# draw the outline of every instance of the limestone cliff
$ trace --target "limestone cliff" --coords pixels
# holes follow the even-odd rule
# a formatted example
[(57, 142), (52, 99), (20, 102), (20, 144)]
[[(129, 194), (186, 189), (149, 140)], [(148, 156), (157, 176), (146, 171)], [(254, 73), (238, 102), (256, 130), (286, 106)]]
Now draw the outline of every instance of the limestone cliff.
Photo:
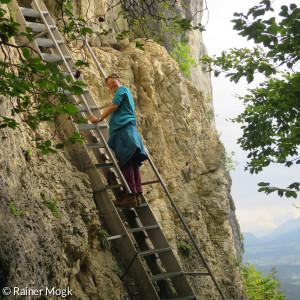
[[(193, 82), (183, 77), (176, 62), (170, 57), (166, 49), (150, 41), (145, 44), (145, 51), (138, 50), (134, 44), (127, 41), (118, 41), (95, 34), (92, 38), (93, 50), (106, 73), (118, 72), (124, 84), (130, 88), (135, 99), (138, 127), (147, 148), (198, 243), (211, 268), (228, 299), (246, 299), (237, 262), (241, 259), (242, 245), (234, 212), (234, 205), (230, 195), (230, 179), (224, 167), (224, 149), (209, 119), (206, 98), (210, 93), (208, 80), (204, 85), (197, 81)], [(27, 287), (40, 288), (45, 286), (59, 288), (71, 288), (73, 292), (71, 299), (120, 299), (126, 291), (117, 273), (120, 267), (112, 252), (101, 250), (97, 234), (101, 224), (87, 176), (76, 168), (75, 155), (65, 150), (56, 155), (41, 156), (35, 149), (32, 140), (36, 135), (24, 125), (18, 130), (1, 129), (0, 136), (0, 235), (0, 287)], [(188, 260), (177, 251), (180, 242), (190, 243), (162, 190), (154, 185), (143, 190), (164, 232), (186, 271), (197, 272), (202, 265), (194, 251)], [(102, 105), (111, 101), (112, 97), (93, 62), (84, 72), (84, 76), (95, 98)], [(191, 277), (191, 283), (199, 299), (220, 299), (210, 278)], [(155, 177), (146, 162), (142, 168), (142, 181), (151, 180)], [(57, 199), (59, 218), (55, 217), (45, 203)], [(91, 1), (92, 9), (96, 14), (102, 9), (106, 1)], [(1, 115), (9, 111), (8, 99), (0, 98)], [(52, 128), (45, 125), (36, 134), (49, 135)], [(85, 2), (77, 1), (78, 9), (85, 10)], [(20, 216), (14, 216), (20, 211), (24, 213)]]

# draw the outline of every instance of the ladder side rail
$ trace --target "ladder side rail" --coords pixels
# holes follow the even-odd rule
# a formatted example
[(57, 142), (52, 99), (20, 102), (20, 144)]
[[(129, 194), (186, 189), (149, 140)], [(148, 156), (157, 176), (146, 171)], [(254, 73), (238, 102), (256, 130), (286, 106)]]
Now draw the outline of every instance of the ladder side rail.
[[(20, 26), (24, 33), (25, 31), (26, 33), (26, 28), (29, 27), (25, 18), (22, 13), (19, 9), (19, 4), (18, 6), (17, 0), (11, 0), (11, 4), (16, 14), (16, 18), (20, 24), (22, 26)], [(32, 47), (36, 52), (35, 54), (38, 56), (40, 56), (41, 59), (43, 59), (42, 54), (41, 56), (39, 48), (35, 40), (34, 39), (31, 43), (33, 44)], [(27, 41), (29, 40), (25, 38), (20, 35), (21, 41), (24, 42), (27, 40)], [(24, 46), (25, 46), (25, 44), (21, 45)]]
[[(41, 9), (37, 1), (35, 0), (33, 0), (34, 3), (36, 8), (38, 11), (42, 20), (46, 27), (50, 36), (54, 43), (55, 47), (62, 59), (67, 69), (67, 70), (70, 74), (70, 77), (71, 75), (73, 81), (76, 81), (74, 76), (73, 75), (69, 65), (65, 59), (63, 54), (60, 48), (60, 47), (56, 41), (56, 40), (53, 33), (50, 28), (46, 19), (43, 14)], [(52, 19), (49, 14), (49, 18), (50, 17), (52, 21)]]
[(95, 122), (94, 126), (96, 127), (96, 130), (99, 134), (102, 142), (105, 146), (105, 148), (107, 151), (109, 155), (111, 160), (112, 160), (115, 167), (117, 173), (123, 184), (125, 188), (128, 193), (131, 193), (131, 190), (119, 167), (117, 162), (108, 144), (101, 131)]
[[(119, 167), (118, 166), (117, 162), (100, 129), (98, 128), (97, 124), (94, 124), (95, 127), (101, 139), (101, 140), (109, 154), (110, 158), (113, 162), (114, 164), (119, 177), (124, 185), (128, 193), (132, 193)], [(71, 76), (73, 81), (76, 81), (74, 76), (73, 75), (69, 65), (65, 59), (55, 38), (52, 32), (49, 27), (48, 23), (43, 15), (42, 11), (38, 4), (37, 0), (34, 0), (34, 3), (43, 21), (43, 22), (47, 28), (50, 35), (59, 53), (62, 58), (67, 69)], [(80, 95), (87, 109), (87, 113), (92, 116), (92, 113), (88, 105), (84, 96), (85, 95)], [(86, 43), (88, 42), (85, 39)], [(92, 51), (91, 47), (90, 50)], [(50, 15), (49, 16), (51, 19)], [(98, 64), (100, 67), (99, 63)]]
[(199, 247), (194, 237), (185, 221), (180, 212), (176, 204), (171, 195), (158, 171), (155, 166), (151, 158), (147, 152), (148, 160), (152, 168), (160, 182), (173, 207), (174, 208), (182, 223), (193, 244), (201, 258), (205, 266), (220, 294), (223, 300), (227, 300), (221, 289), (212, 272), (208, 264)]
[[(94, 53), (94, 52), (90, 46), (85, 36), (83, 34), (82, 37), (89, 51), (92, 56), (93, 59), (104, 78), (105, 79), (106, 79), (106, 75), (103, 69), (99, 63), (99, 62)], [(78, 24), (73, 16), (72, 15), (72, 19), (75, 25), (78, 29), (80, 29)]]

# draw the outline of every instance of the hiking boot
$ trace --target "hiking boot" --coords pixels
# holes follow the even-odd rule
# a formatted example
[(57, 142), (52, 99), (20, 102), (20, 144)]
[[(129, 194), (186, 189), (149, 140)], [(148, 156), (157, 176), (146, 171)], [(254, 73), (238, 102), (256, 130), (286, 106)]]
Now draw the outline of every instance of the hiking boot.
[(123, 206), (132, 207), (136, 207), (137, 205), (137, 200), (135, 195), (126, 195), (122, 200), (122, 201), (117, 202), (119, 201), (114, 202), (115, 206), (118, 207)]
[(138, 206), (141, 205), (141, 198), (142, 194), (140, 193), (136, 195), (137, 203)]

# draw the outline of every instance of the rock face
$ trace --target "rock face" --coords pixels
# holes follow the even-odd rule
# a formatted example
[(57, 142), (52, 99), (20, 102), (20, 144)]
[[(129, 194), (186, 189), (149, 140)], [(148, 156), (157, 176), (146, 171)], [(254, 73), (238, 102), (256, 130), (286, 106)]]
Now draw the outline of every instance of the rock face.
[[(106, 74), (117, 72), (124, 84), (130, 88), (134, 96), (139, 130), (150, 154), (201, 249), (216, 278), (228, 299), (247, 299), (241, 281), (238, 265), (243, 251), (238, 224), (234, 212), (234, 204), (230, 195), (230, 180), (224, 166), (225, 154), (209, 116), (207, 97), (210, 93), (210, 84), (207, 79), (190, 81), (183, 77), (176, 62), (170, 57), (166, 49), (150, 41), (145, 44), (145, 51), (137, 50), (135, 43), (121, 42), (95, 34), (91, 39), (94, 51)], [(0, 129), (0, 233), (0, 288), (6, 287), (35, 288), (54, 287), (58, 289), (71, 288), (73, 293), (72, 299), (120, 299), (126, 289), (117, 275), (118, 263), (111, 252), (101, 250), (97, 234), (102, 225), (95, 207), (89, 181), (86, 175), (78, 170), (72, 156), (65, 150), (56, 155), (40, 156), (31, 140), (37, 136), (23, 124), (19, 130)], [(154, 185), (143, 190), (163, 230), (186, 272), (199, 272), (204, 268), (194, 249), (188, 259), (179, 250), (179, 244), (190, 242), (162, 189)], [(112, 97), (95, 65), (91, 63), (90, 67), (84, 71), (84, 77), (96, 100), (102, 105), (111, 101)], [(190, 281), (199, 299), (220, 299), (210, 278), (194, 276)], [(147, 161), (142, 168), (142, 180), (147, 181), (156, 179)], [(90, 5), (99, 16), (105, 7), (105, 1), (91, 1)], [(0, 111), (3, 115), (10, 110), (8, 99), (2, 98), (0, 102)], [(48, 137), (53, 129), (44, 124), (37, 133)], [(55, 214), (53, 206), (49, 208), (45, 205), (56, 200), (59, 216)], [(86, 11), (85, 1), (77, 1), (78, 11)], [(203, 5), (194, 0), (193, 5)]]
[[(23, 125), (18, 131), (2, 129), (0, 135), (1, 142), (0, 149), (0, 239), (1, 243), (0, 252), (0, 280), (1, 290), (5, 287), (25, 289), (43, 289), (42, 293), (37, 295), (45, 296), (45, 287), (59, 289), (71, 289), (75, 296), (71, 299), (119, 299), (122, 292), (121, 282), (115, 271), (119, 268), (117, 263), (110, 252), (101, 251), (97, 233), (100, 227), (99, 217), (96, 210), (91, 189), (87, 176), (76, 169), (70, 162), (70, 157), (64, 153), (53, 156), (41, 156), (35, 149), (32, 140), (35, 136)], [(49, 209), (46, 204), (57, 200), (58, 216), (53, 209)], [(6, 113), (7, 99), (1, 98), (0, 103), (1, 113)], [(50, 134), (49, 128), (40, 129), (39, 134), (46, 136)]]

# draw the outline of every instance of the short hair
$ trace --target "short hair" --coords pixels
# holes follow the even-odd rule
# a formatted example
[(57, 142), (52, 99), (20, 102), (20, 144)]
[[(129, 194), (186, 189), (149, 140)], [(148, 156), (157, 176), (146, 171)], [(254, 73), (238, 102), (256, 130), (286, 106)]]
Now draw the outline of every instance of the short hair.
[(106, 80), (106, 84), (109, 78), (113, 78), (117, 80), (120, 80), (120, 78), (117, 74), (113, 73), (111, 74), (107, 77), (106, 76), (105, 82)]

